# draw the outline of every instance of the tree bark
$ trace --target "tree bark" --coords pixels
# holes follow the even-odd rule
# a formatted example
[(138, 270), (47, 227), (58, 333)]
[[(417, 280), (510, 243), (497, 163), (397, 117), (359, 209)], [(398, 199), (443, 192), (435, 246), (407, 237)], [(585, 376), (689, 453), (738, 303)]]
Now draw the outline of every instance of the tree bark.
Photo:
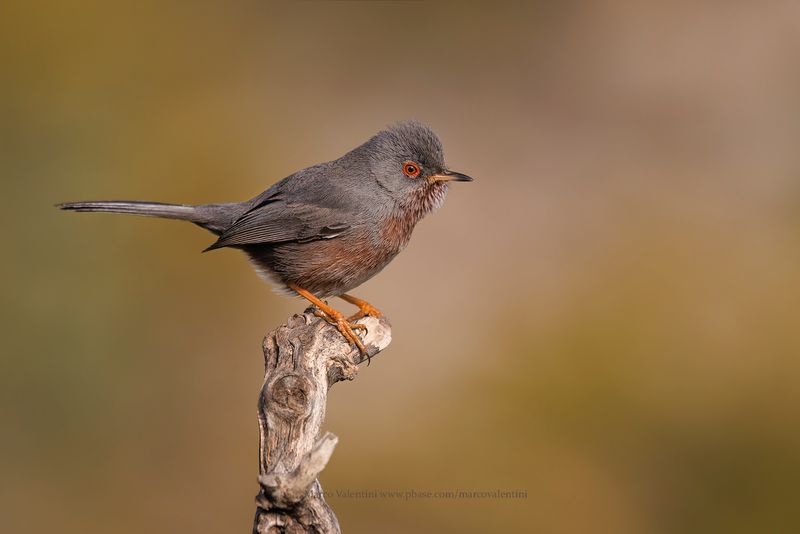
[[(325, 416), (328, 389), (338, 381), (355, 379), (359, 364), (368, 359), (347, 343), (336, 329), (307, 310), (303, 315), (294, 315), (283, 325), (268, 334), (264, 339), (265, 375), (258, 403), (260, 444), (259, 457), (259, 492), (253, 530), (254, 534), (341, 533), (335, 514), (325, 500), (317, 477), (329, 460), (338, 438), (329, 432), (320, 437), (319, 432)], [(391, 330), (388, 319), (366, 317), (358, 321), (369, 328), (362, 339), (370, 357), (387, 347), (391, 340)]]

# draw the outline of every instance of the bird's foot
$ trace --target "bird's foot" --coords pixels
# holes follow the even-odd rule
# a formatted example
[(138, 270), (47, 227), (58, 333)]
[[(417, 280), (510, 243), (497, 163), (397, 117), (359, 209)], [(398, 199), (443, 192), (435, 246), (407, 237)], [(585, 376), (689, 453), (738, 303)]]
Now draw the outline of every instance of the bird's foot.
[(365, 303), (365, 306), (360, 307), (358, 312), (348, 317), (348, 321), (354, 321), (360, 319), (364, 317), (372, 317), (379, 318), (384, 315), (378, 309), (367, 303)]
[(343, 314), (331, 308), (327, 311), (319, 310), (315, 311), (314, 315), (318, 317), (322, 318), (335, 327), (349, 343), (356, 346), (362, 355), (366, 356), (368, 360), (368, 365), (370, 359), (367, 351), (361, 340), (354, 330), (367, 330), (366, 326), (362, 324), (352, 323), (353, 319), (345, 318)]
[[(365, 325), (353, 323), (353, 319), (346, 319), (342, 313), (330, 307), (323, 301), (308, 291), (293, 283), (287, 283), (287, 286), (316, 306), (317, 310), (314, 314), (318, 317), (322, 318), (337, 328), (349, 344), (356, 346), (362, 355), (366, 357), (369, 365), (370, 361), (370, 357), (363, 343), (353, 330), (368, 330)], [(361, 306), (353, 300), (345, 299), (349, 301)]]
[(383, 316), (382, 312), (369, 303), (361, 299), (346, 294), (339, 297), (354, 305), (358, 306), (359, 310), (358, 312), (348, 317), (348, 321), (354, 321), (364, 317), (372, 317), (379, 318)]

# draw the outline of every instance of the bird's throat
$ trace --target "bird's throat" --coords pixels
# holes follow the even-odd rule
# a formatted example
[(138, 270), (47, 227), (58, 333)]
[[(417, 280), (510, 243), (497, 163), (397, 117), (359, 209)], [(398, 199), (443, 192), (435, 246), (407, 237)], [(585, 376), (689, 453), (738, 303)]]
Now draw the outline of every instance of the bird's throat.
[(446, 182), (438, 182), (426, 183), (424, 187), (419, 188), (413, 191), (400, 206), (400, 210), (407, 214), (413, 220), (415, 224), (429, 213), (441, 207), (446, 197), (448, 186)]
[(439, 208), (443, 204), (447, 191), (447, 183), (434, 182), (414, 191), (401, 203), (397, 205), (390, 216), (384, 222), (381, 234), (384, 242), (397, 251), (401, 250), (408, 242), (415, 226), (425, 215)]

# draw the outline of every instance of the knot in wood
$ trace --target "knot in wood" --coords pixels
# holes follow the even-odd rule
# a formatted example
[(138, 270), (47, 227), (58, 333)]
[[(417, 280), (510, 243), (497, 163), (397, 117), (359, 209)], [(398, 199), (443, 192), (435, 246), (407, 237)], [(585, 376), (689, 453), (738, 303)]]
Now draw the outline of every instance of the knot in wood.
[(265, 399), (270, 405), (270, 409), (284, 419), (294, 419), (306, 416), (310, 413), (312, 404), (311, 400), (314, 390), (314, 384), (304, 376), (296, 374), (285, 374), (270, 382), (265, 393)]

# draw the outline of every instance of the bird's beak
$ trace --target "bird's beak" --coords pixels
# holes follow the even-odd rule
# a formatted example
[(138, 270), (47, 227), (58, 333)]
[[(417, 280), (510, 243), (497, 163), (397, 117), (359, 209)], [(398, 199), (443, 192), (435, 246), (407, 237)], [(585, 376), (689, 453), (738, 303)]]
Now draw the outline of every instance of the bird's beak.
[(470, 182), (474, 179), (469, 176), (455, 171), (446, 170), (439, 174), (431, 175), (428, 179), (432, 182), (436, 182), (443, 181), (441, 182), (452, 181)]

